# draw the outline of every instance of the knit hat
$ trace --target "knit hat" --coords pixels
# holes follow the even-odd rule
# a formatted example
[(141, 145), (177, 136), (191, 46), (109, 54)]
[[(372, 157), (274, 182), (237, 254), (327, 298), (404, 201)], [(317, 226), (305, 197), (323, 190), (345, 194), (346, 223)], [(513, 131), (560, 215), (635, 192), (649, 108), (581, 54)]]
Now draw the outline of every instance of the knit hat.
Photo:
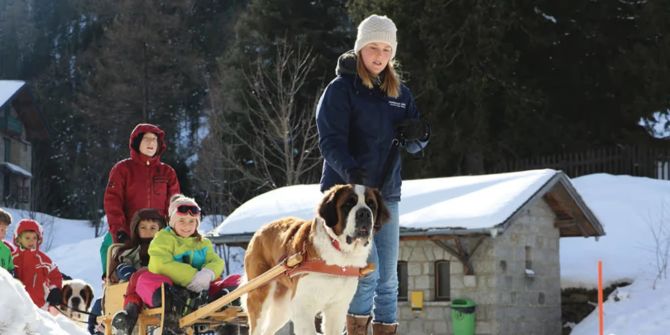
[[(195, 199), (186, 196), (182, 194), (177, 194), (172, 196), (168, 210), (169, 221), (168, 223), (170, 227), (174, 228), (173, 218), (177, 212), (178, 207), (185, 205), (188, 206), (194, 206), (201, 210)], [(195, 216), (197, 219), (198, 226), (199, 226), (201, 218), (199, 213)]]
[(387, 17), (373, 14), (361, 22), (358, 27), (357, 38), (355, 42), (354, 50), (356, 54), (367, 44), (373, 42), (383, 42), (389, 44), (392, 48), (391, 60), (395, 57), (397, 45), (396, 33), (397, 29), (393, 21)]

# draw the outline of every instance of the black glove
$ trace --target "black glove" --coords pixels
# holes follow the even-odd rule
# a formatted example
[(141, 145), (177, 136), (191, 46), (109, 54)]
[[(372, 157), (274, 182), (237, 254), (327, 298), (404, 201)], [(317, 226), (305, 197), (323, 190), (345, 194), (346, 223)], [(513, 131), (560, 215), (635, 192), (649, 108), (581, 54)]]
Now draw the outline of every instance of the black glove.
[(127, 233), (123, 231), (118, 231), (116, 235), (116, 241), (119, 243), (124, 243), (129, 240), (129, 237)]
[(366, 176), (365, 170), (361, 168), (351, 168), (346, 171), (347, 177), (346, 175), (347, 183), (363, 185), (363, 182)]
[(60, 306), (62, 303), (62, 299), (61, 290), (57, 287), (50, 290), (48, 297), (47, 295), (46, 301), (52, 306)]
[(429, 139), (431, 132), (430, 126), (428, 122), (422, 119), (405, 119), (396, 126), (396, 133), (397, 139), (402, 142), (407, 141), (412, 141), (417, 140), (422, 141), (426, 141)]

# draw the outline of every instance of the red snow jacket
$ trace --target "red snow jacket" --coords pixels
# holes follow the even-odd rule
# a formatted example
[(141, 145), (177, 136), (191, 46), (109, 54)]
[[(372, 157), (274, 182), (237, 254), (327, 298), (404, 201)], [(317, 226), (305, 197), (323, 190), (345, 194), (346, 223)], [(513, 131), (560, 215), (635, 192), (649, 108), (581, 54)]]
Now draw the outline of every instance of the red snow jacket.
[[(104, 207), (113, 241), (117, 242), (117, 233), (122, 230), (130, 237), (130, 220), (136, 211), (143, 208), (156, 208), (162, 215), (166, 215), (170, 197), (181, 191), (175, 170), (170, 166), (160, 161), (161, 155), (166, 151), (165, 133), (155, 125), (147, 124), (138, 124), (132, 132), (129, 141), (130, 157), (116, 163), (110, 172), (108, 184), (104, 196)], [(133, 145), (134, 141), (139, 144), (135, 139), (148, 132), (158, 135), (158, 147), (156, 153), (152, 158), (139, 153), (139, 145)]]
[[(39, 250), (41, 244), (43, 239), (42, 228), (36, 221), (28, 219), (22, 219), (18, 224), (14, 237), (14, 241), (16, 248), (12, 254), (15, 268), (15, 275), (24, 285), (26, 290), (35, 304), (40, 308), (45, 306), (47, 297), (51, 289), (56, 288), (62, 289), (62, 276), (57, 267), (46, 254)], [(19, 235), (25, 231), (35, 231), (38, 235), (37, 249), (24, 249), (18, 242)]]

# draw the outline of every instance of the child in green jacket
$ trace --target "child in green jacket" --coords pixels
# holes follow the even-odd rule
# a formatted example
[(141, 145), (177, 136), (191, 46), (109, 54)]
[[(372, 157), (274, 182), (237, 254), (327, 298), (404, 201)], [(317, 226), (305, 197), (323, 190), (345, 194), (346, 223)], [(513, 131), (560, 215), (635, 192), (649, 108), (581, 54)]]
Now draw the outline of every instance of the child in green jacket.
[(13, 275), (14, 273), (14, 265), (12, 257), (12, 250), (9, 243), (4, 241), (6, 234), (8, 228), (11, 223), (12, 219), (11, 215), (3, 209), (0, 209), (0, 267), (4, 268)]

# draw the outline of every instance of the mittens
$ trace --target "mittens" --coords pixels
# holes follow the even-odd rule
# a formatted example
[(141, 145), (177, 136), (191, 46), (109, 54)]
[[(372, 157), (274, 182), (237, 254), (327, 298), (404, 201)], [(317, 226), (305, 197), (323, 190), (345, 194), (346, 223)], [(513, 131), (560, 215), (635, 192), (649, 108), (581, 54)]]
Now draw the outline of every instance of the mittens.
[(425, 141), (429, 139), (431, 131), (430, 125), (425, 120), (419, 119), (405, 119), (396, 126), (396, 135), (399, 140), (404, 141), (412, 141), (414, 140)]
[(124, 243), (129, 240), (129, 237), (127, 233), (123, 231), (118, 231), (116, 235), (116, 242), (119, 243)]
[(346, 171), (346, 181), (351, 184), (356, 184), (363, 185), (364, 180), (366, 176), (366, 173), (364, 169), (360, 168), (351, 168)]
[(46, 299), (47, 302), (52, 306), (60, 306), (62, 303), (62, 296), (60, 288), (54, 287), (56, 288), (51, 289)]
[(210, 283), (214, 278), (216, 276), (212, 270), (204, 268), (197, 272), (191, 281), (186, 288), (191, 291), (196, 292), (200, 292), (209, 289)]
[(126, 263), (121, 263), (117, 266), (116, 270), (116, 274), (120, 281), (129, 281), (131, 276), (136, 270), (133, 266)]

